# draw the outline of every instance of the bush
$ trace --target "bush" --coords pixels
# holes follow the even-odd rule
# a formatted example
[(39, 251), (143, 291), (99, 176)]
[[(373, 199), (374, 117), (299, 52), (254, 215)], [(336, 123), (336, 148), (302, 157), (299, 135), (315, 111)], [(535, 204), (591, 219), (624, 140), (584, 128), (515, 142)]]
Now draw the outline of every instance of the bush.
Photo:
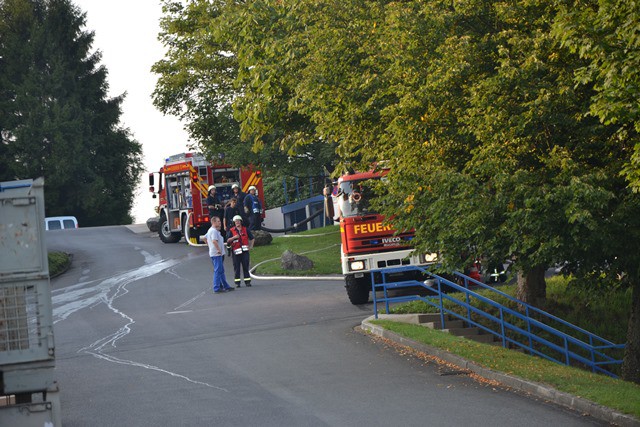
[(62, 252), (48, 252), (48, 258), (49, 274), (51, 278), (62, 272), (67, 268), (70, 261), (70, 255), (66, 253)]

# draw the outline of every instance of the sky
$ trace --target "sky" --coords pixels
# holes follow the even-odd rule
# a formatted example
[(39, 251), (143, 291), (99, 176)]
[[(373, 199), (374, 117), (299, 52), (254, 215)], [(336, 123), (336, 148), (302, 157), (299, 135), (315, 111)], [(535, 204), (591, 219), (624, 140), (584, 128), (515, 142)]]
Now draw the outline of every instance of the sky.
[(144, 223), (147, 219), (156, 215), (153, 209), (157, 202), (148, 191), (148, 172), (158, 170), (162, 165), (165, 158), (171, 155), (188, 151), (188, 135), (183, 129), (183, 125), (173, 116), (165, 116), (153, 106), (151, 96), (158, 78), (150, 70), (152, 65), (164, 57), (164, 48), (157, 38), (159, 31), (159, 20), (162, 14), (160, 0), (72, 0), (86, 15), (86, 26), (84, 30), (94, 32), (93, 51), (102, 51), (102, 63), (108, 70), (109, 97), (116, 97), (126, 92), (126, 97), (122, 105), (121, 125), (129, 129), (135, 140), (142, 144), (146, 172), (142, 174), (136, 193), (135, 202), (132, 212), (134, 223)]

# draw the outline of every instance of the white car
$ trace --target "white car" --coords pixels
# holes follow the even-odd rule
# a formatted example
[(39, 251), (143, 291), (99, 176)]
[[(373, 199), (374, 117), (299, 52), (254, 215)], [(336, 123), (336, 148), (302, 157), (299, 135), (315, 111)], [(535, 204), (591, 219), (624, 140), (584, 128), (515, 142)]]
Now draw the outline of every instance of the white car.
[(49, 217), (45, 218), (45, 222), (46, 230), (57, 230), (74, 228), (78, 228), (78, 224), (77, 219), (73, 216), (59, 216), (57, 217)]

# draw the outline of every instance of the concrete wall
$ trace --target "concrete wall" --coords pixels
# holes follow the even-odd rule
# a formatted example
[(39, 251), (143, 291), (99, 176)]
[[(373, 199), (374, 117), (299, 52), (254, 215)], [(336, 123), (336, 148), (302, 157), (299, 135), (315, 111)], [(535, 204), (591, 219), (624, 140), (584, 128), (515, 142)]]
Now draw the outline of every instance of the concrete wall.
[(270, 209), (266, 210), (265, 214), (265, 218), (263, 222), (264, 226), (271, 229), (280, 229), (284, 228), (284, 217), (282, 213), (282, 208), (280, 207)]

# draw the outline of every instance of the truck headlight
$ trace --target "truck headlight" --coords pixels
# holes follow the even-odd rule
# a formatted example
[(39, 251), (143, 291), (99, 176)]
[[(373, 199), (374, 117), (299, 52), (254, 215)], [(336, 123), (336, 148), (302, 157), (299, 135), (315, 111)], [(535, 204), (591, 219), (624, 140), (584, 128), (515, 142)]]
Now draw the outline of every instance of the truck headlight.
[(350, 263), (350, 270), (353, 271), (357, 271), (364, 270), (365, 268), (365, 262), (363, 261), (353, 261), (351, 262)]
[(423, 258), (424, 263), (432, 263), (437, 261), (438, 259), (438, 254), (436, 253), (426, 253), (428, 254), (423, 254), (422, 258)]

